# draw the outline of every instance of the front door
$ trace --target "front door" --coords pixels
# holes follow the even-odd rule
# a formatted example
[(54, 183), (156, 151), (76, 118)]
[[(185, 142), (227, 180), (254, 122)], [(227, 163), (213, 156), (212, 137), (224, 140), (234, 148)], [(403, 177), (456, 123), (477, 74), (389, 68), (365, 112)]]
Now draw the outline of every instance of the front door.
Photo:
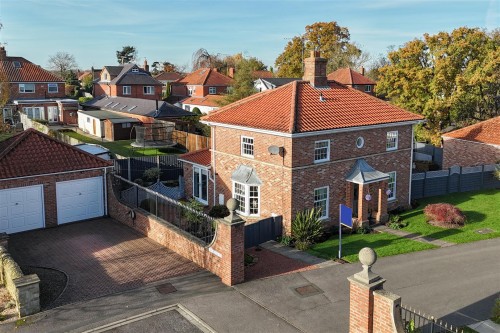
[(58, 107), (56, 106), (49, 106), (48, 108), (47, 106), (48, 114), (48, 122), (51, 123), (58, 122)]

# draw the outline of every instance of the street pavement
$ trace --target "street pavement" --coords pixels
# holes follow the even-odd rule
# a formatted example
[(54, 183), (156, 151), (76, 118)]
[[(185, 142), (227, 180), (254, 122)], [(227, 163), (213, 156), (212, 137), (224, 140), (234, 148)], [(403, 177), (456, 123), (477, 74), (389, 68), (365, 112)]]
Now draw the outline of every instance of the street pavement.
[[(155, 283), (145, 287), (84, 302), (70, 304), (29, 317), (26, 324), (16, 329), (12, 324), (0, 324), (0, 332), (128, 332), (140, 329), (145, 332), (347, 332), (349, 299), (347, 277), (361, 270), (361, 265), (357, 263), (331, 266), (243, 283), (232, 288), (222, 285), (217, 277), (207, 272), (200, 272)], [(455, 326), (478, 322), (489, 318), (494, 301), (500, 290), (500, 238), (378, 259), (372, 270), (387, 280), (383, 288), (401, 296), (403, 304), (439, 318), (443, 318)], [(165, 294), (159, 293), (157, 286), (169, 282), (177, 291)], [(313, 293), (304, 295), (297, 292), (296, 288), (309, 286)], [(175, 320), (181, 313), (187, 322)]]

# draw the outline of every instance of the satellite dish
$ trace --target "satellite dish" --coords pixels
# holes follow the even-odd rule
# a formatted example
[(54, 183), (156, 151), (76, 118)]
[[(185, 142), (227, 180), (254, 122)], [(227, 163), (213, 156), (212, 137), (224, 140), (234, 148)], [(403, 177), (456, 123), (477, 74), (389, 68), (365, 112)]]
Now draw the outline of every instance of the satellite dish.
[(278, 155), (280, 152), (280, 147), (273, 145), (268, 147), (268, 150), (271, 155)]

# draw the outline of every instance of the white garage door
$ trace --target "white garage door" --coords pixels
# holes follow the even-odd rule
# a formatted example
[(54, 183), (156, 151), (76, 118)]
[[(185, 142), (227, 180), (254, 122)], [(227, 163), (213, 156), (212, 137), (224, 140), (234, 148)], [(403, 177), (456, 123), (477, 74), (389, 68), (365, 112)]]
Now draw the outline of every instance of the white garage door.
[(103, 182), (102, 177), (94, 177), (70, 181), (58, 182), (56, 184), (57, 210), (58, 224), (62, 224), (102, 216), (104, 215), (103, 188)]
[(0, 232), (12, 233), (35, 229), (44, 227), (43, 185), (37, 185), (35, 186), (23, 187), (4, 190), (0, 190)]

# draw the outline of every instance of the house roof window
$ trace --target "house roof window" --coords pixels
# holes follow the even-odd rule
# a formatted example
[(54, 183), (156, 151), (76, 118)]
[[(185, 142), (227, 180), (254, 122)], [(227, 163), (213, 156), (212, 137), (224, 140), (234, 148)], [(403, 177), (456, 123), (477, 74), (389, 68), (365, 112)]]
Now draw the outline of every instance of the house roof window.
[(15, 68), (21, 68), (21, 62), (17, 61), (13, 61), (13, 64)]

